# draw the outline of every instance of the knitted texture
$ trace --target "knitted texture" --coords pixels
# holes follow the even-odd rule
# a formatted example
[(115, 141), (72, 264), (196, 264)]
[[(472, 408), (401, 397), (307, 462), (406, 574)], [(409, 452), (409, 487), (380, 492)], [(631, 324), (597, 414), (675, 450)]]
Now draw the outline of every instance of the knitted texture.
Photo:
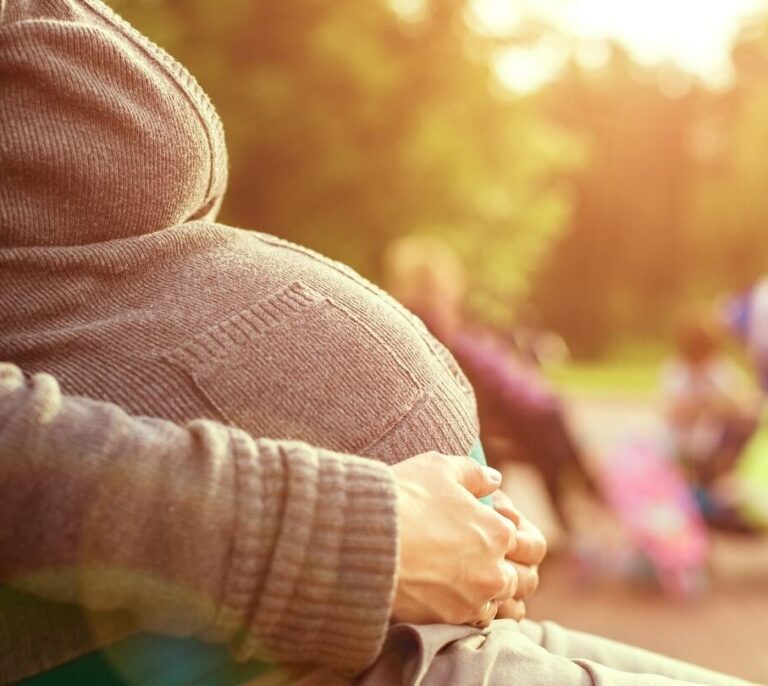
[[(233, 644), (242, 659), (263, 656), (273, 660), (300, 661), (354, 671), (366, 666), (378, 652), (389, 614), (396, 563), (395, 497), (390, 473), (383, 465), (294, 443), (254, 440), (242, 431), (199, 420), (184, 428), (168, 422), (132, 418), (115, 406), (61, 395), (54, 378), (41, 373), (27, 383), (16, 366), (0, 363), (0, 523), (0, 578), (25, 594), (3, 589), (0, 595), (0, 683), (5, 684), (58, 664), (98, 644), (112, 642), (138, 628), (181, 635), (196, 634)], [(27, 594), (83, 607), (40, 602)]]
[(105, 5), (87, 0), (12, 0), (4, 4), (0, 29), (0, 121), (20, 124), (0, 127), (0, 245), (76, 245), (154, 231), (194, 218), (208, 218), (221, 199), (226, 183), (227, 162), (222, 126), (208, 98), (180, 65), (114, 15)]
[[(378, 517), (383, 505), (366, 490), (366, 479), (381, 468), (328, 456), (346, 452), (392, 463), (428, 450), (467, 455), (478, 435), (474, 395), (452, 359), (416, 318), (346, 267), (279, 239), (211, 223), (225, 187), (226, 159), (221, 124), (205, 95), (186, 71), (96, 0), (5, 0), (0, 17), (0, 355), (28, 371), (53, 373), (65, 393), (117, 403), (131, 414), (153, 416), (184, 423), (200, 418), (215, 420), (248, 433), (205, 430), (202, 436), (217, 435), (219, 462), (231, 461), (238, 500), (237, 517), (221, 528), (222, 541), (234, 545), (230, 571), (201, 572), (206, 597), (215, 597), (219, 582), (227, 588), (215, 625), (227, 641), (237, 632), (243, 657), (262, 650), (282, 660), (314, 661), (355, 669), (372, 659), (383, 636), (393, 579), (389, 557), (367, 556), (368, 546), (382, 543), (358, 520)], [(159, 565), (156, 573), (174, 578), (159, 538), (129, 564)], [(265, 440), (255, 442), (247, 436), (303, 441), (315, 447), (285, 448)], [(150, 605), (128, 604), (145, 626), (156, 621)], [(310, 568), (329, 582), (322, 588), (306, 583)], [(161, 473), (158, 484), (170, 483), (172, 472)], [(391, 554), (393, 529), (385, 524)]]
[(255, 435), (306, 440), (326, 448), (395, 461), (427, 449), (466, 453), (476, 439), (477, 427), (472, 394), (461, 375), (417, 320), (349, 269), (277, 239), (193, 220), (217, 204), (223, 190), (225, 154), (220, 122), (202, 91), (181, 67), (96, 0), (27, 0), (6, 3), (0, 28), (0, 116), (5, 123), (0, 140), (2, 172), (0, 278), (2, 293), (0, 356), (24, 365), (27, 370), (55, 372), (65, 391), (118, 402), (130, 411), (184, 421), (204, 416), (236, 425)]

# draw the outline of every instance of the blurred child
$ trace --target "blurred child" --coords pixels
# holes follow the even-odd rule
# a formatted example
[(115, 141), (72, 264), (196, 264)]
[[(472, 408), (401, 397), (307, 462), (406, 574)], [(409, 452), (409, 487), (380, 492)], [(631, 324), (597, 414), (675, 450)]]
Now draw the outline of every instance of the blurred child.
[(721, 495), (723, 477), (732, 474), (734, 466), (756, 429), (758, 404), (754, 393), (741, 369), (723, 352), (719, 331), (710, 317), (699, 316), (690, 318), (681, 326), (678, 336), (676, 357), (664, 365), (662, 376), (662, 385), (666, 414), (677, 456), (688, 472), (702, 513), (710, 525), (719, 529), (749, 533), (753, 529), (743, 521), (738, 504)]
[(723, 353), (720, 334), (714, 323), (703, 315), (690, 318), (679, 328), (676, 357), (665, 364), (662, 373), (662, 387), (666, 414), (671, 430), (676, 450), (684, 464), (688, 465), (699, 482), (707, 484), (730, 469), (756, 428), (756, 402), (744, 374), (734, 362)]

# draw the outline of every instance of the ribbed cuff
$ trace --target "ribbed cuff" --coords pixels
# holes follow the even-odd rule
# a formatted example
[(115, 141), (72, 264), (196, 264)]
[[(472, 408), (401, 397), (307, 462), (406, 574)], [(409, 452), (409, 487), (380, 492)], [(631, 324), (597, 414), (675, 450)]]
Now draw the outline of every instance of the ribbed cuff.
[(359, 672), (370, 664), (380, 650), (386, 633), (394, 593), (398, 546), (395, 489), (389, 468), (372, 461), (320, 450), (301, 443), (254, 440), (233, 430), (238, 477), (238, 524), (224, 597), (225, 611), (221, 618), (238, 637), (235, 648), (238, 659), (266, 658), (274, 661), (326, 666), (349, 673)]

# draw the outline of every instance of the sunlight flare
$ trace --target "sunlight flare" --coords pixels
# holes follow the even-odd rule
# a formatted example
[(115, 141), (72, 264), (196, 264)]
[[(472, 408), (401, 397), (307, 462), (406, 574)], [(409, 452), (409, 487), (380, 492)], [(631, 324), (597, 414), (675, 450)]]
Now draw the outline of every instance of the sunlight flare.
[[(474, 12), (479, 23), (487, 31), (501, 33), (512, 30), (527, 18), (541, 19), (551, 24), (565, 36), (580, 42), (615, 40), (624, 45), (637, 61), (649, 65), (670, 63), (716, 87), (726, 85), (731, 78), (730, 49), (735, 37), (753, 14), (768, 7), (768, 0), (631, 0), (474, 0)], [(546, 52), (546, 64), (536, 65), (536, 60), (514, 51), (499, 58), (499, 68), (501, 79), (513, 88), (516, 82), (522, 90), (530, 90), (543, 80), (546, 73), (552, 73), (554, 61), (551, 49)]]

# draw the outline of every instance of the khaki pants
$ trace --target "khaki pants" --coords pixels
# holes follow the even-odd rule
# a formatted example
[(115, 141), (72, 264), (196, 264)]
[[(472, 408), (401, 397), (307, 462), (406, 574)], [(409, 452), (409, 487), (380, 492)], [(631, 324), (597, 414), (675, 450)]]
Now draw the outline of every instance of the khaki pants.
[(361, 686), (480, 686), (679, 686), (686, 683), (702, 686), (743, 686), (747, 683), (737, 678), (724, 676), (646, 651), (582, 633), (568, 630), (550, 622), (497, 620), (487, 629), (441, 625), (422, 626), (398, 625), (392, 627), (380, 659), (356, 682)]

